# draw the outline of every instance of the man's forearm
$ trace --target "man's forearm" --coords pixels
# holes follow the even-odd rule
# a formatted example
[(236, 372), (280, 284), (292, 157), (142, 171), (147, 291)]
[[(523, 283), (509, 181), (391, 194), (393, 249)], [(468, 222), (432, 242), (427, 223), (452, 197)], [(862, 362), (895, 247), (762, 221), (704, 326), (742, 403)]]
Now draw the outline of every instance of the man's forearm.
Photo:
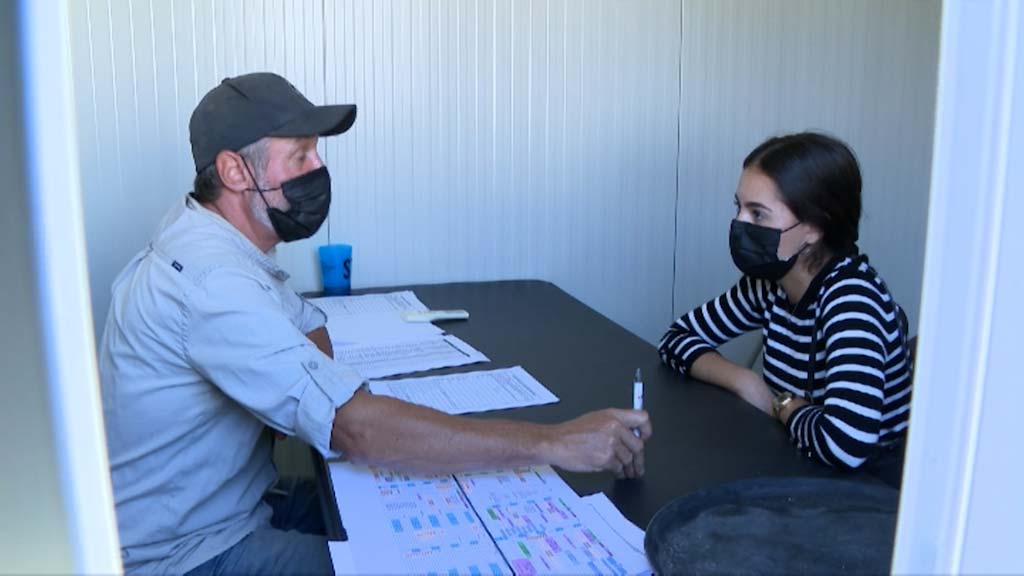
[(329, 334), (325, 325), (306, 334), (307, 338), (313, 342), (324, 354), (333, 359), (334, 358), (333, 349), (330, 340)]
[[(607, 470), (626, 476), (643, 475), (642, 447), (644, 441), (652, 435), (650, 423), (646, 412), (612, 409), (589, 413), (570, 421), (552, 425), (506, 420), (487, 420), (448, 415), (432, 409), (361, 391), (337, 410), (331, 437), (331, 448), (342, 452), (357, 463), (391, 466), (404, 470), (427, 473), (440, 472), (450, 473), (506, 466), (549, 464), (573, 471), (594, 471)], [(640, 430), (640, 439), (633, 434), (632, 428)]]
[(533, 423), (504, 420), (482, 420), (448, 415), (435, 410), (386, 397), (374, 396), (361, 392), (353, 400), (339, 409), (332, 432), (332, 449), (343, 451), (353, 462), (392, 466), (422, 472), (458, 472), (502, 465), (526, 465), (551, 463), (545, 452), (550, 434), (549, 427)]

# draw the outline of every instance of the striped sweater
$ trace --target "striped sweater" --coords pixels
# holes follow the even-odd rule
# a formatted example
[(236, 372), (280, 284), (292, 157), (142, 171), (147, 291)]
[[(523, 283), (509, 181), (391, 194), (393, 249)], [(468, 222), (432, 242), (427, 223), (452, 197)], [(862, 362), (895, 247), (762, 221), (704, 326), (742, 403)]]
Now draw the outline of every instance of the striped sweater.
[[(786, 425), (793, 442), (810, 457), (836, 467), (856, 468), (874, 455), (879, 448), (901, 439), (908, 424), (911, 383), (911, 368), (901, 310), (864, 255), (833, 259), (812, 281), (802, 300), (793, 307), (779, 284), (745, 276), (727, 292), (680, 317), (662, 339), (659, 350), (664, 363), (686, 375), (697, 358), (741, 334), (760, 328), (763, 335), (763, 379), (776, 393), (787, 391), (812, 403), (794, 411)], [(815, 328), (815, 374), (811, 390), (807, 390), (810, 351)]]

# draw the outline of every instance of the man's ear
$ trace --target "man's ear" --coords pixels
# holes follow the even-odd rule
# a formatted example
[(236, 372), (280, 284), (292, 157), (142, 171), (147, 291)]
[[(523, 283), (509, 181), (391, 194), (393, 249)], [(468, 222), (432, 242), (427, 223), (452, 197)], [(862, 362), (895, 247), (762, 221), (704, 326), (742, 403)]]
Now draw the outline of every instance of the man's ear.
[(216, 155), (215, 162), (219, 177), (225, 188), (229, 189), (236, 192), (241, 192), (252, 187), (252, 181), (240, 155), (235, 152), (227, 150), (222, 150)]

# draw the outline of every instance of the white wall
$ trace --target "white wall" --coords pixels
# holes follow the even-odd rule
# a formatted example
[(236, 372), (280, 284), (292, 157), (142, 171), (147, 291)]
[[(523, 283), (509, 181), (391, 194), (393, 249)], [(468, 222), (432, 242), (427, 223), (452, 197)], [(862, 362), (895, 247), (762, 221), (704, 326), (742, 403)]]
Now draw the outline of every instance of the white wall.
[(326, 161), (334, 176), (335, 200), (328, 226), (313, 239), (280, 248), (279, 256), (298, 290), (316, 289), (319, 283), (313, 248), (329, 240), (355, 245), (355, 286), (509, 278), (548, 278), (645, 337), (656, 338), (670, 317), (680, 5), (671, 0), (633, 2), (401, 1), (138, 2), (95, 0), (72, 3), (87, 228), (96, 317), (105, 317), (112, 278), (149, 235), (167, 205), (190, 188), (191, 169), (186, 122), (198, 98), (224, 76), (265, 69), (281, 72), (316, 102), (357, 102), (360, 114), (353, 131), (325, 143)]
[(768, 136), (810, 129), (834, 134), (850, 144), (862, 165), (864, 205), (860, 244), (907, 312), (913, 326), (917, 321), (928, 197), (937, 64), (940, 3), (936, 0), (865, 0), (847, 1), (791, 0), (686, 0), (681, 69), (681, 98), (677, 275), (675, 287), (675, 311), (679, 314), (718, 294), (739, 277), (728, 253), (728, 222), (734, 216), (733, 197), (744, 156)]
[(510, 278), (548, 279), (648, 340), (656, 340), (675, 315), (722, 290), (737, 276), (727, 252), (726, 232), (740, 159), (762, 138), (785, 131), (808, 128), (828, 129), (849, 140), (864, 161), (866, 208), (863, 245), (916, 319), (933, 105), (938, 4), (928, 0), (827, 2), (715, 0), (390, 0), (155, 1), (91, 0), (70, 3), (94, 311), (101, 329), (113, 276), (145, 241), (169, 203), (189, 189), (192, 172), (186, 123), (197, 99), (224, 76), (265, 69), (281, 72), (316, 102), (356, 102), (361, 109), (353, 131), (323, 144), (336, 195), (328, 225), (314, 239), (280, 247), (279, 256), (300, 292), (319, 286), (314, 247), (328, 241), (354, 244), (356, 286)]

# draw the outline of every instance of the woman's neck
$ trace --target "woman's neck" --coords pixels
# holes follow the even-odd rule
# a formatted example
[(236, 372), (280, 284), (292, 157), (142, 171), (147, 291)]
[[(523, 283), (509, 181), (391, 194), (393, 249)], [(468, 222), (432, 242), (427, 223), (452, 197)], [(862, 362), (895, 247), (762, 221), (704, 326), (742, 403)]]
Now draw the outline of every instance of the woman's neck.
[(819, 260), (817, 264), (813, 266), (809, 266), (805, 255), (803, 253), (793, 267), (779, 282), (786, 294), (791, 305), (795, 305), (799, 303), (805, 294), (810, 284), (817, 275), (832, 258), (831, 254), (827, 255)]

